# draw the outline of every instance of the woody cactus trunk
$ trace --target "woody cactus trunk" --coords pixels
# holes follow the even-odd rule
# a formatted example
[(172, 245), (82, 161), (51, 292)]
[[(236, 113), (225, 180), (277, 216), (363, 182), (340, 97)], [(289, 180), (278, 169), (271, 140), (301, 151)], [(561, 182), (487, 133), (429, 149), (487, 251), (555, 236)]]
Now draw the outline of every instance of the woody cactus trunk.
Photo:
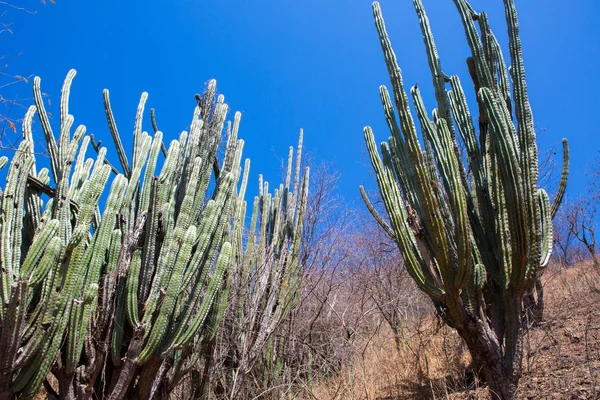
[[(1, 252), (0, 399), (32, 398), (43, 384), (47, 392), (62, 399), (106, 398), (110, 399), (166, 397), (180, 381), (194, 371), (203, 354), (201, 344), (213, 335), (222, 320), (228, 277), (240, 241), (238, 183), (242, 170), (240, 164), (243, 141), (236, 138), (241, 114), (236, 113), (233, 125), (229, 122), (224, 157), (219, 165), (217, 156), (228, 108), (222, 95), (216, 95), (216, 81), (210, 81), (203, 96), (198, 96), (190, 127), (166, 148), (152, 111), (153, 136), (141, 130), (147, 94), (142, 95), (134, 122), (132, 158), (126, 155), (110, 104), (108, 91), (104, 92), (104, 107), (119, 161), (119, 169), (106, 159), (106, 148), (86, 134), (82, 124), (71, 134), (74, 119), (68, 108), (70, 87), (76, 71), (71, 70), (65, 80), (60, 101), (60, 128), (57, 141), (44, 106), (39, 77), (34, 80), (35, 105), (28, 110), (23, 125), (23, 140), (10, 163), (0, 205)], [(47, 145), (50, 168), (37, 169), (31, 125), (37, 112)], [(97, 154), (95, 159), (85, 157), (90, 144)], [(46, 379), (52, 373), (58, 382), (58, 389)], [(3, 157), (1, 167), (9, 161)], [(104, 194), (110, 179), (110, 189)]]
[(476, 94), (479, 114), (477, 133), (459, 77), (444, 75), (425, 11), (420, 0), (413, 0), (426, 46), (437, 106), (429, 117), (418, 87), (412, 87), (410, 93), (422, 133), (421, 146), (400, 71), (386, 31), (379, 4), (373, 3), (374, 18), (392, 85), (397, 118), (387, 89), (382, 85), (380, 94), (391, 137), (381, 144), (379, 155), (371, 128), (365, 127), (364, 135), (388, 219), (380, 216), (361, 187), (363, 198), (374, 217), (396, 242), (410, 274), (420, 288), (429, 295), (445, 322), (456, 329), (470, 350), (475, 368), (482, 372), (495, 399), (515, 399), (521, 371), (522, 349), (522, 305), (524, 296), (548, 262), (552, 247), (552, 218), (561, 202), (567, 180), (568, 162), (568, 145), (563, 139), (564, 161), (560, 188), (552, 204), (545, 190), (538, 187), (538, 154), (532, 114), (528, 98), (516, 10), (513, 0), (504, 0), (510, 50), (510, 69), (506, 66), (499, 44), (491, 30), (485, 13), (478, 13), (464, 0), (454, 0), (462, 20), (471, 54), (467, 62)]

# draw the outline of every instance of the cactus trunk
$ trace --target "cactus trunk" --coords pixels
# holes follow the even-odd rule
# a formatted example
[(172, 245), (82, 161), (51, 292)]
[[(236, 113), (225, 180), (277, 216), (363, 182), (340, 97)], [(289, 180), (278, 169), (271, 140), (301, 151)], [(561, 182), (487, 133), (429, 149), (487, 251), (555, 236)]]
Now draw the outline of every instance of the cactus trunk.
[(544, 189), (538, 188), (538, 153), (531, 109), (528, 98), (516, 10), (513, 0), (504, 0), (510, 50), (510, 68), (506, 65), (497, 40), (489, 26), (486, 13), (478, 13), (464, 0), (454, 0), (462, 21), (471, 53), (467, 61), (479, 108), (478, 135), (459, 77), (444, 74), (426, 13), (420, 0), (413, 0), (427, 51), (437, 106), (429, 116), (417, 85), (410, 89), (410, 95), (422, 133), (421, 145), (400, 70), (377, 1), (373, 5), (375, 22), (392, 86), (393, 97), (383, 85), (379, 91), (391, 137), (380, 145), (381, 157), (371, 128), (365, 127), (364, 136), (388, 219), (380, 215), (360, 188), (367, 207), (376, 220), (397, 244), (408, 271), (417, 284), (432, 300), (442, 319), (462, 336), (471, 352), (475, 369), (483, 374), (495, 398), (514, 399), (521, 372), (523, 296), (534, 288), (546, 265), (552, 250), (552, 219), (563, 197), (567, 181), (569, 157), (567, 143), (563, 141), (564, 164), (559, 189), (552, 205)]

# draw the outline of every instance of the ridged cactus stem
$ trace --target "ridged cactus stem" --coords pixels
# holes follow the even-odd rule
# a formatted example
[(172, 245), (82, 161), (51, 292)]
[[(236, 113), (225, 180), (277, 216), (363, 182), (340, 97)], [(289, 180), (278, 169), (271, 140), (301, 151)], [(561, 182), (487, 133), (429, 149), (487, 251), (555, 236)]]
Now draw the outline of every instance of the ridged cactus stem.
[[(392, 86), (398, 120), (387, 91), (383, 86), (380, 90), (384, 114), (392, 136), (378, 148), (372, 130), (367, 126), (363, 132), (388, 219), (378, 214), (361, 186), (361, 193), (368, 209), (385, 232), (396, 241), (410, 275), (421, 289), (430, 296), (444, 320), (458, 331), (469, 347), (475, 366), (482, 369), (495, 396), (501, 399), (513, 398), (521, 372), (521, 319), (523, 296), (539, 277), (550, 257), (552, 246), (552, 219), (562, 200), (567, 182), (569, 157), (567, 142), (563, 141), (563, 168), (558, 192), (551, 206), (546, 192), (538, 187), (538, 153), (532, 115), (526, 84), (519, 30), (514, 0), (504, 0), (505, 14), (509, 33), (510, 69), (505, 63), (499, 44), (491, 30), (485, 13), (476, 13), (466, 0), (454, 0), (461, 19), (471, 53), (468, 64), (475, 89), (480, 113), (478, 136), (469, 109), (465, 94), (458, 77), (444, 75), (427, 16), (421, 0), (413, 0), (428, 56), (437, 105), (430, 118), (417, 86), (412, 88), (411, 95), (422, 134), (424, 149), (420, 144), (400, 69), (384, 24), (379, 3), (373, 3), (374, 19)], [(457, 136), (461, 137), (467, 156), (461, 157)]]
[[(308, 187), (308, 170), (300, 180), (301, 145), (294, 165), (291, 152), (285, 183), (271, 196), (267, 183), (260, 185), (266, 196), (255, 201), (252, 236), (244, 250), (245, 199), (250, 162), (241, 167), (244, 141), (238, 138), (241, 114), (236, 112), (233, 123), (229, 123), (224, 158), (219, 166), (218, 154), (229, 109), (212, 80), (195, 107), (189, 131), (182, 131), (159, 160), (165, 134), (159, 131), (152, 111), (152, 135), (143, 130), (147, 93), (142, 94), (136, 112), (131, 149), (126, 152), (118, 130), (107, 89), (103, 92), (108, 128), (114, 142), (121, 172), (109, 162), (110, 152), (87, 134), (83, 124), (73, 129), (75, 119), (68, 111), (75, 70), (70, 70), (62, 88), (55, 137), (43, 99), (39, 77), (33, 83), (35, 105), (29, 108), (24, 119), (22, 143), (11, 159), (0, 157), (0, 168), (8, 164), (7, 180), (0, 195), (0, 261), (2, 268), (0, 290), (0, 399), (34, 397), (51, 370), (58, 380), (60, 396), (68, 400), (93, 397), (119, 400), (131, 395), (142, 398), (168, 392), (190, 372), (202, 357), (211, 360), (221, 325), (233, 303), (256, 307), (252, 327), (265, 326), (258, 337), (262, 343), (270, 338), (279, 321), (289, 314), (299, 283), (298, 252)], [(247, 278), (259, 264), (261, 272), (260, 296), (231, 302), (238, 265)], [(50, 158), (50, 168), (37, 171), (36, 156), (33, 150), (32, 123), (35, 112), (40, 119)], [(86, 158), (90, 143), (96, 154), (94, 158)], [(256, 359), (257, 343), (246, 356)], [(110, 183), (110, 192), (105, 197), (105, 188)]]

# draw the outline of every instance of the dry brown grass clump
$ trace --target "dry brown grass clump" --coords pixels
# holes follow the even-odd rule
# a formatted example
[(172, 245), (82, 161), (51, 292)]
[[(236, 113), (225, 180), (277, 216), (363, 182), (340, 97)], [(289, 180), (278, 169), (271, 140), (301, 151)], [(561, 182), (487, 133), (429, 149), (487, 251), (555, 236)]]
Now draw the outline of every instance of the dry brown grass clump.
[[(433, 309), (428, 317), (408, 321), (403, 342), (399, 349), (386, 323), (379, 323), (354, 338), (351, 347), (351, 355), (336, 376), (307, 385), (302, 397), (325, 399), (489, 399), (489, 395), (483, 384), (469, 371), (470, 357), (466, 348), (456, 333), (433, 316)], [(524, 341), (523, 376), (520, 385), (520, 396), (524, 399), (600, 399), (600, 273), (589, 264), (583, 264), (567, 270), (549, 271), (544, 275), (546, 309), (543, 323), (525, 332)]]

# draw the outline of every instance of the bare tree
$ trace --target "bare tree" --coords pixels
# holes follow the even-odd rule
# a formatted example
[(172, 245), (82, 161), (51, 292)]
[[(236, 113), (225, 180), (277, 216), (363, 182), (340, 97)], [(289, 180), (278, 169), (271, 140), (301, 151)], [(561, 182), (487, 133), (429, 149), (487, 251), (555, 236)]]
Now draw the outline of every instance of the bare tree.
[(560, 268), (568, 268), (572, 266), (577, 262), (582, 260), (587, 252), (587, 248), (583, 251), (581, 244), (574, 234), (574, 222), (576, 219), (577, 210), (580, 206), (578, 202), (574, 202), (569, 199), (567, 199), (557, 214), (553, 222), (554, 241), (553, 242), (555, 250), (553, 254), (554, 259)]
[[(22, 56), (22, 51), (15, 54), (0, 54), (0, 149), (6, 149), (13, 150), (17, 148), (18, 144), (21, 139), (21, 135), (17, 133), (17, 126), (22, 122), (22, 118), (28, 102), (31, 98), (21, 96), (20, 87), (24, 84), (28, 84), (30, 79), (33, 75), (19, 74), (12, 71), (11, 66), (18, 58)], [(5, 43), (12, 39), (14, 32), (12, 17), (15, 13), (21, 13), (29, 15), (35, 15), (37, 11), (33, 11), (25, 7), (18, 6), (10, 2), (0, 1), (0, 41)], [(50, 2), (55, 4), (54, 0)]]
[(592, 165), (588, 173), (590, 177), (590, 181), (586, 189), (586, 195), (572, 203), (566, 208), (564, 217), (565, 219), (568, 233), (583, 245), (591, 258), (596, 268), (600, 268), (600, 261), (596, 253), (596, 239), (595, 235), (598, 222), (598, 210), (597, 205), (600, 200), (600, 160), (597, 159)]
[(389, 236), (370, 216), (365, 214), (357, 217), (360, 228), (353, 232), (351, 242), (354, 250), (353, 259), (354, 267), (360, 275), (360, 285), (364, 286), (368, 292), (370, 299), (393, 333), (397, 350), (400, 351), (404, 343), (405, 327), (405, 321), (411, 317), (421, 318), (427, 309), (424, 295), (417, 289), (405, 268), (404, 264), (398, 253), (397, 247)]
[(592, 260), (596, 268), (600, 268), (600, 261), (596, 253), (595, 231), (596, 226), (597, 210), (595, 203), (589, 198), (582, 198), (571, 204), (567, 210), (566, 217), (567, 224), (570, 234), (584, 246)]

